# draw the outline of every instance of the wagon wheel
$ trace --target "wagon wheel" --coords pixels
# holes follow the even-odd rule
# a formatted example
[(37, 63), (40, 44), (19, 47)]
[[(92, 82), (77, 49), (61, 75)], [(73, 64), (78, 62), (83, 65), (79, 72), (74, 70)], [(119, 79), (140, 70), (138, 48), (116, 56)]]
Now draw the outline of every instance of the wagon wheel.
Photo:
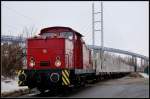
[(80, 83), (81, 87), (85, 87), (86, 83), (86, 79), (83, 75), (83, 77), (81, 77), (81, 82)]

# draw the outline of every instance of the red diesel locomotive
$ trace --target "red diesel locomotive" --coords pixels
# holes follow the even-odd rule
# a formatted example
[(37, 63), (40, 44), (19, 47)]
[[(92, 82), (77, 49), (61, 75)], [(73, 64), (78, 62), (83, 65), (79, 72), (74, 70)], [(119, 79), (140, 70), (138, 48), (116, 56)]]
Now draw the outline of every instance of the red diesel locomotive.
[(41, 30), (39, 36), (30, 38), (27, 39), (27, 69), (19, 70), (18, 75), (19, 80), (18, 82), (19, 86), (27, 86), (30, 88), (37, 88), (41, 91), (43, 92), (45, 90), (50, 89), (48, 90), (56, 89), (64, 87), (69, 87), (79, 85), (84, 85), (87, 79), (92, 79), (93, 75), (95, 75), (95, 71), (93, 66), (92, 63), (91, 56), (91, 52), (87, 47), (85, 43), (82, 39), (82, 35), (76, 31), (68, 27), (48, 27), (50, 28), (45, 28)]

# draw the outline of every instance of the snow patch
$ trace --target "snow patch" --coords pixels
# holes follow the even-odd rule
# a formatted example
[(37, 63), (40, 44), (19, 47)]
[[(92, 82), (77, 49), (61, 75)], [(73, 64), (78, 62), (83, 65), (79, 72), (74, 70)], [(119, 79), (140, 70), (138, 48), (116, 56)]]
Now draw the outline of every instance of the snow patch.
[[(7, 78), (8, 79), (3, 80), (5, 79), (1, 79), (1, 93), (10, 92), (11, 92), (22, 89), (27, 89), (28, 87), (27, 86), (19, 87), (17, 83), (18, 81), (18, 79), (17, 78), (13, 79)], [(1, 77), (3, 78), (2, 75)]]
[(149, 75), (145, 73), (138, 73), (145, 78), (148, 78), (149, 80)]

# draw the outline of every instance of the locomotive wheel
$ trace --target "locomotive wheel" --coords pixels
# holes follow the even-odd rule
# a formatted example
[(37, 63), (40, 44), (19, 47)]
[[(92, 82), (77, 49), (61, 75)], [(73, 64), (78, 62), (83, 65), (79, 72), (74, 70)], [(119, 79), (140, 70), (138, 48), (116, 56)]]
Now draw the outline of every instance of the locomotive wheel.
[(45, 89), (43, 88), (38, 87), (37, 89), (42, 93), (46, 92), (45, 91)]
[(79, 88), (80, 86), (81, 81), (80, 80), (80, 76), (76, 76), (75, 80), (74, 81), (74, 85), (73, 83), (74, 87), (75, 88)]
[(80, 82), (81, 87), (85, 87), (86, 83), (86, 78), (85, 77), (81, 77), (81, 84)]
[(30, 89), (33, 89), (34, 87), (30, 85), (28, 85), (29, 90)]

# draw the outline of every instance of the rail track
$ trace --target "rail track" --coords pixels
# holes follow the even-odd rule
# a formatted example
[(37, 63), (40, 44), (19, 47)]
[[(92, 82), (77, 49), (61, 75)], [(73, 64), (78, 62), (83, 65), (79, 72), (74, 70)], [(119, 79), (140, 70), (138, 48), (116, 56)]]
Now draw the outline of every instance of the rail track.
[[(135, 91), (135, 94), (132, 94), (135, 95), (142, 95), (139, 97), (148, 97), (146, 93), (149, 91), (146, 87), (146, 90), (144, 89), (145, 87), (145, 85), (147, 86), (148, 84), (145, 84), (146, 82), (149, 83), (145, 80), (146, 81), (142, 80), (145, 78), (141, 78), (139, 75), (133, 74), (132, 74), (125, 76), (126, 77), (111, 79), (104, 79), (100, 81), (98, 81), (94, 83), (90, 83), (85, 85), (84, 87), (80, 86), (77, 88), (71, 88), (66, 90), (52, 91), (47, 91), (43, 93), (41, 93), (36, 89), (28, 90), (30, 89), (15, 91), (17, 92), (6, 94), (8, 95), (0, 95), (3, 97), (17, 97), (21, 98), (28, 97), (52, 97), (56, 98), (63, 97), (79, 97), (81, 93), (81, 97), (84, 97), (86, 94), (86, 98), (89, 94), (88, 93), (92, 94), (91, 93), (91, 92), (100, 91), (100, 95), (101, 94), (105, 91), (109, 92), (109, 93), (113, 91), (110, 90), (113, 90), (108, 88), (115, 88), (119, 87), (124, 90), (117, 89), (113, 89), (115, 94), (115, 90), (117, 94), (121, 92), (125, 94), (119, 94), (121, 95), (119, 96), (113, 96), (116, 97), (122, 97), (122, 95), (127, 94), (129, 94), (127, 90), (131, 91), (135, 89), (134, 88), (136, 88)], [(104, 96), (102, 94), (101, 97), (109, 97), (110, 96), (105, 94)], [(138, 96), (133, 96), (133, 97), (137, 97)], [(138, 93), (137, 94), (136, 92), (140, 92)], [(142, 96), (145, 95), (146, 95), (146, 96)], [(88, 96), (91, 97), (93, 96)], [(130, 95), (128, 96), (130, 97)], [(131, 94), (131, 98), (132, 96)], [(82, 94), (83, 93), (85, 94)]]

